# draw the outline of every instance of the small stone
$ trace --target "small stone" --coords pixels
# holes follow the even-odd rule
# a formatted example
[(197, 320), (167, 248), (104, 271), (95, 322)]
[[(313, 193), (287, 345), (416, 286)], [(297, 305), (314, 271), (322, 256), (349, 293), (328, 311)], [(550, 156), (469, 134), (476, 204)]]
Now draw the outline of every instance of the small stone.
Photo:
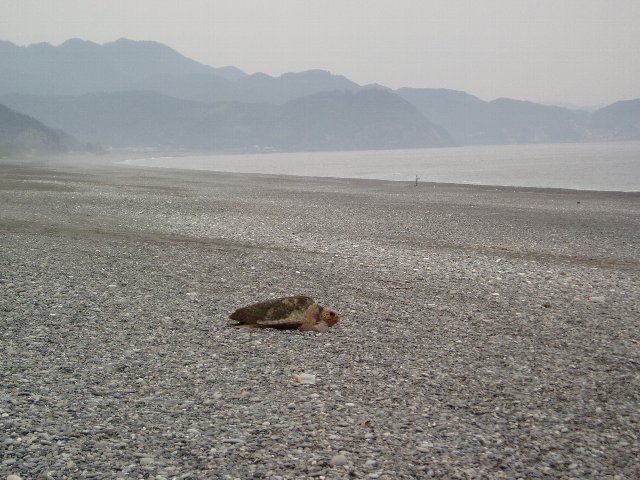
[(597, 303), (605, 303), (605, 297), (603, 296), (593, 296), (589, 298), (590, 300), (591, 301)]
[(223, 444), (224, 443), (237, 444), (243, 444), (245, 443), (244, 440), (243, 440), (239, 438), (225, 438), (227, 439), (222, 439)]
[(6, 477), (6, 480), (22, 480), (20, 476), (19, 475), (11, 474)]
[(141, 457), (139, 461), (140, 465), (144, 466), (153, 465), (155, 462), (156, 461), (152, 458), (148, 457)]
[(335, 467), (336, 466), (343, 466), (348, 464), (348, 460), (346, 456), (339, 454), (335, 455), (334, 455), (330, 461), (330, 465)]
[(294, 381), (295, 381), (301, 384), (315, 384), (316, 382), (316, 377), (314, 374), (302, 373), (298, 373), (293, 376)]

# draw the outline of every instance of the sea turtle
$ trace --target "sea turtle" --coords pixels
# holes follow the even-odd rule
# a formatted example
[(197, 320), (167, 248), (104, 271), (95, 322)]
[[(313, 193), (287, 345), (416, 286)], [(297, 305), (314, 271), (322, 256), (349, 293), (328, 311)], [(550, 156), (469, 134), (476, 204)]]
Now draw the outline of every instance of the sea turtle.
[(257, 303), (241, 308), (232, 313), (229, 318), (238, 322), (235, 326), (259, 328), (296, 329), (303, 331), (312, 331), (322, 333), (327, 332), (329, 328), (339, 322), (341, 318), (337, 313), (316, 303), (309, 296), (290, 296)]

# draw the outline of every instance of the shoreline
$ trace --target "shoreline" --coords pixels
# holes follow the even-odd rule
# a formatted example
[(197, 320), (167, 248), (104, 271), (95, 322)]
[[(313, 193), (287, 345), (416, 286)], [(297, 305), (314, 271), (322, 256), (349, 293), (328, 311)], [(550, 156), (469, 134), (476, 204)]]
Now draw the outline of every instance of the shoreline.
[[(128, 164), (160, 168), (171, 168), (240, 173), (273, 174), (289, 174), (292, 168), (295, 175), (333, 178), (357, 178), (413, 182), (416, 174), (421, 178), (435, 177), (433, 183), (510, 186), (518, 186), (528, 188), (550, 188), (601, 191), (617, 191), (640, 192), (640, 178), (636, 175), (634, 184), (626, 177), (617, 176), (611, 172), (628, 170), (632, 175), (637, 169), (633, 160), (640, 146), (640, 142), (622, 142), (626, 146), (622, 151), (614, 152), (609, 166), (593, 160), (593, 149), (612, 148), (611, 144), (589, 144), (590, 151), (573, 151), (566, 148), (584, 148), (585, 144), (504, 145), (500, 146), (455, 147), (456, 155), (451, 156), (450, 149), (423, 149), (368, 151), (301, 152), (227, 154), (183, 153), (173, 156), (163, 153), (156, 157), (147, 158), (127, 159)], [(584, 171), (596, 169), (607, 181), (583, 180)], [(401, 173), (389, 171), (388, 163), (399, 166)], [(520, 185), (519, 178), (529, 177), (529, 185)], [(173, 166), (176, 160), (187, 162), (187, 166)], [(560, 161), (557, 155), (566, 155), (567, 162)], [(609, 158), (605, 152), (598, 150), (602, 158)], [(214, 162), (215, 168), (205, 165), (206, 161)], [(525, 159), (523, 164), (513, 161), (521, 157)], [(340, 177), (333, 176), (334, 171), (342, 172)], [(266, 171), (265, 162), (272, 171)], [(592, 185), (600, 185), (608, 188), (599, 188)], [(305, 168), (297, 168), (301, 162)], [(381, 156), (386, 159), (380, 164)], [(487, 165), (479, 169), (480, 164)]]
[[(191, 168), (163, 167), (144, 165), (135, 165), (130, 163), (118, 162), (114, 163), (139, 168), (160, 169), (179, 172), (206, 172), (216, 174), (224, 174), (241, 175), (249, 177), (272, 177), (283, 180), (308, 179), (317, 180), (324, 179), (336, 181), (371, 182), (393, 183), (406, 184), (412, 186), (414, 182), (410, 180), (395, 180), (353, 177), (342, 177), (328, 176), (273, 174), (250, 172), (238, 172), (222, 170), (212, 170)], [(497, 185), (472, 183), (437, 182), (423, 181), (419, 181), (419, 185), (435, 187), (439, 186), (455, 188), (456, 187), (470, 187), (482, 190), (521, 191), (535, 191), (543, 193), (569, 193), (573, 192), (577, 193), (610, 194), (628, 194), (640, 197), (640, 190), (634, 190), (630, 191), (622, 190), (601, 190), (553, 187), (520, 186), (510, 185)]]
[[(191, 168), (168, 167), (134, 164), (139, 160), (144, 161), (148, 158), (134, 159), (127, 158), (103, 162), (104, 158), (97, 160), (97, 164), (108, 164), (116, 166), (123, 166), (136, 169), (158, 169), (179, 172), (196, 172), (217, 174), (244, 175), (248, 177), (273, 177), (287, 179), (310, 179), (319, 180), (323, 179), (339, 181), (396, 183), (401, 184), (414, 185), (414, 180), (396, 180), (354, 177), (316, 176), (312, 175), (276, 174), (249, 172), (240, 172)], [(472, 183), (438, 182), (419, 180), (419, 185), (451, 187), (469, 187), (481, 189), (486, 189), (522, 191), (535, 191), (553, 193), (560, 193), (567, 192), (602, 194), (640, 195), (640, 188), (636, 190), (607, 190), (549, 187), (506, 185), (499, 185)], [(179, 158), (186, 155), (169, 155), (157, 157), (151, 157), (151, 159), (160, 158)], [(19, 162), (19, 160), (5, 159), (0, 159), (0, 163), (4, 160), (12, 163)], [(86, 157), (80, 156), (80, 162), (85, 161)], [(209, 156), (203, 152), (202, 156)]]
[[(0, 166), (5, 165), (11, 166), (28, 165), (39, 167), (53, 166), (80, 167), (124, 167), (132, 169), (143, 169), (180, 172), (208, 173), (213, 174), (243, 175), (249, 177), (271, 177), (287, 179), (304, 179), (367, 182), (375, 182), (410, 185), (414, 186), (414, 179), (399, 180), (353, 177), (346, 177), (268, 173), (218, 170), (191, 168), (169, 167), (137, 164), (132, 162), (149, 160), (145, 158), (129, 158), (128, 154), (124, 155), (115, 154), (116, 158), (112, 154), (98, 155), (73, 154), (69, 155), (20, 158), (0, 158)], [(573, 192), (580, 193), (633, 195), (640, 195), (640, 187), (636, 190), (606, 190), (560, 187), (550, 187), (511, 185), (430, 181), (419, 180), (419, 185), (451, 187), (468, 187), (482, 189), (486, 189), (522, 191), (535, 191), (552, 193)], [(200, 156), (205, 157), (211, 154), (192, 154), (164, 155), (157, 157), (151, 157), (151, 159), (180, 158), (184, 156)]]
[[(0, 328), (5, 355), (1, 355), (0, 422), (6, 441), (0, 445), (0, 474), (33, 477), (53, 471), (56, 478), (107, 477), (222, 478), (224, 474), (242, 478), (355, 478), (536, 477), (638, 477), (639, 371), (640, 356), (640, 194), (636, 192), (611, 192), (418, 183), (376, 180), (221, 173), (118, 165), (101, 158), (85, 162), (69, 159), (0, 162)], [(325, 335), (228, 328), (227, 317), (234, 309), (260, 300), (305, 293), (341, 314), (344, 320)], [(316, 385), (296, 385), (291, 375), (302, 372), (316, 374)], [(338, 454), (347, 458), (344, 467), (331, 462)]]

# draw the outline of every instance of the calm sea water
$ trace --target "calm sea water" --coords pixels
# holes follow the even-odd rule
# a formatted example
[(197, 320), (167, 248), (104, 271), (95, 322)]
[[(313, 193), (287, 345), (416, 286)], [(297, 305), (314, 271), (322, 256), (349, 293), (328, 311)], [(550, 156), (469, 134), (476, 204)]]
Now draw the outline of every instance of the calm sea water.
[(231, 172), (374, 179), (414, 182), (417, 175), (424, 182), (458, 183), (490, 185), (544, 187), (614, 191), (640, 191), (640, 142), (486, 146), (380, 151), (320, 152), (256, 154), (235, 154), (192, 156), (157, 157), (128, 160), (124, 163), (146, 166)]

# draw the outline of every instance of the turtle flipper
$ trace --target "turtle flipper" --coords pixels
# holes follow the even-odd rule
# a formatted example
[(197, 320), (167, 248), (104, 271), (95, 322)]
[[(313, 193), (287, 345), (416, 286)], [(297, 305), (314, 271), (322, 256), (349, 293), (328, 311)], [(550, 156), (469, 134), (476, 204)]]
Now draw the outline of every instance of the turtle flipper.
[(325, 333), (329, 331), (330, 327), (324, 321), (320, 321), (320, 322), (313, 324), (306, 323), (299, 326), (298, 329), (303, 332), (308, 332)]

